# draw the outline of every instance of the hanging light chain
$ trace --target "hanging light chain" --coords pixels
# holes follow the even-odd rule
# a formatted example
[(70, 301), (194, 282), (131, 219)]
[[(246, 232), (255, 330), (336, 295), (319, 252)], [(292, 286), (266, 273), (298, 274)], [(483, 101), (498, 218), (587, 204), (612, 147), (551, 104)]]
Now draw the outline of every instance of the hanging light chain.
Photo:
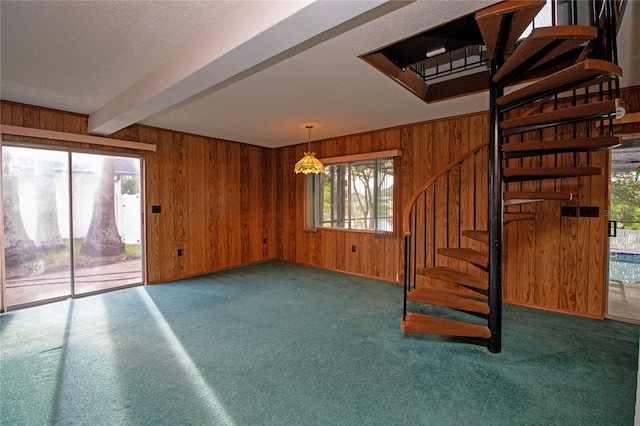
[(311, 129), (314, 127), (311, 125), (307, 125), (305, 126), (308, 130), (308, 152), (311, 152), (310, 147), (310, 139)]

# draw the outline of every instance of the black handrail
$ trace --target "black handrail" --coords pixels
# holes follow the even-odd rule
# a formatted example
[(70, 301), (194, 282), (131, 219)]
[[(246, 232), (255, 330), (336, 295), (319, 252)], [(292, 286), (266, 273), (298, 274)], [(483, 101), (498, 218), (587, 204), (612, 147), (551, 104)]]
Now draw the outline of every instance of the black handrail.
[[(476, 196), (480, 179), (486, 172), (485, 162), (477, 161), (478, 156), (487, 151), (488, 143), (484, 143), (452, 162), (442, 170), (435, 175), (413, 194), (403, 213), (403, 231), (405, 239), (405, 245), (404, 262), (405, 266), (404, 277), (404, 288), (403, 319), (406, 314), (407, 304), (407, 294), (416, 287), (418, 264), (423, 267), (436, 266), (437, 260), (436, 252), (439, 239), (444, 234), (446, 247), (451, 243), (450, 227), (457, 229), (455, 241), (459, 248), (461, 244), (462, 231), (465, 226), (475, 230), (476, 212), (480, 207), (478, 203), (487, 201)], [(468, 185), (465, 189), (468, 199), (473, 200), (473, 205), (464, 210), (459, 207), (462, 195), (460, 183), (452, 195), (453, 188), (447, 183), (451, 178), (451, 173), (457, 173), (458, 183), (462, 181), (462, 175), (466, 173)], [(444, 217), (438, 214), (437, 204), (444, 204)], [(449, 205), (457, 199), (458, 209), (451, 209)], [(439, 189), (440, 184), (445, 188)]]
[[(500, 124), (509, 109), (499, 110), (496, 100), (504, 91), (507, 80), (494, 83), (490, 80), (490, 131), (489, 142), (482, 144), (436, 173), (429, 181), (413, 194), (403, 212), (404, 256), (404, 292), (403, 319), (407, 318), (407, 294), (416, 287), (418, 263), (425, 267), (438, 265), (437, 249), (442, 239), (440, 232), (445, 232), (445, 246), (456, 245), (460, 248), (463, 225), (476, 230), (478, 204), (482, 203), (480, 210), (488, 212), (487, 225), (489, 236), (489, 261), (488, 270), (489, 282), (488, 301), (490, 308), (488, 319), (491, 336), (487, 341), (490, 352), (499, 352), (501, 347), (502, 262), (503, 202), (504, 183), (502, 177), (502, 166), (506, 160), (501, 151), (501, 143), (508, 138), (507, 133), (501, 131)], [(617, 63), (617, 47), (615, 37), (627, 1), (603, 0), (592, 0), (588, 3), (576, 0), (551, 0), (552, 16), (552, 25), (590, 25), (599, 27), (598, 36), (581, 59), (591, 58), (602, 59)], [(569, 100), (573, 106), (581, 103), (619, 98), (619, 82), (615, 80), (606, 85), (598, 84), (598, 90), (590, 93), (589, 88), (573, 89)], [(451, 192), (450, 173), (458, 173), (457, 191), (461, 191), (463, 171), (471, 174), (464, 189), (473, 200), (468, 212), (461, 209), (449, 209)], [(562, 105), (556, 93), (537, 103), (541, 113), (544, 108), (560, 109)], [(594, 126), (587, 121), (584, 128), (574, 123), (568, 134), (574, 138), (580, 135), (591, 136)], [(503, 63), (506, 55), (497, 55), (495, 60), (490, 61), (490, 76), (494, 75)], [(426, 61), (414, 67), (414, 71), (427, 80)], [(487, 184), (488, 197), (481, 199), (476, 196), (480, 185)], [(485, 151), (488, 159), (488, 169), (484, 168), (485, 162), (478, 162), (478, 156)], [(559, 128), (565, 122), (553, 126), (555, 135), (558, 139), (564, 130)], [(460, 207), (463, 194), (459, 192), (453, 196)], [(438, 208), (443, 202), (445, 217), (440, 218)], [(449, 54), (449, 65), (447, 72), (453, 70), (453, 56)], [(555, 153), (553, 161), (557, 167), (561, 160)], [(465, 50), (463, 69), (467, 67), (467, 50)], [(454, 226), (457, 236), (451, 238), (450, 230)], [(436, 59), (435, 65), (438, 76), (440, 62)], [(530, 129), (536, 133), (542, 136), (542, 129)], [(505, 46), (503, 50), (506, 54), (513, 46)], [(585, 3), (588, 23), (584, 22)], [(546, 100), (554, 99), (550, 106), (546, 105)], [(574, 165), (578, 164), (578, 156), (574, 155)], [(484, 181), (478, 178), (486, 173), (487, 177)], [(558, 191), (558, 181), (554, 181), (554, 188)], [(605, 127), (603, 122), (600, 127), (601, 135)], [(565, 7), (561, 14), (559, 3)], [(587, 152), (587, 164), (591, 159)], [(609, 132), (613, 127), (610, 119)], [(523, 105), (515, 105), (511, 108), (518, 108)]]

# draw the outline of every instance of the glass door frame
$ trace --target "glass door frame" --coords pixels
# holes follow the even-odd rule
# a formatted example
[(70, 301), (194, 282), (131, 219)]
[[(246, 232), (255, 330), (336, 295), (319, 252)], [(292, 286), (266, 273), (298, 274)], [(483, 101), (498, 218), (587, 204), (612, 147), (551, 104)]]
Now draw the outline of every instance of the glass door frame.
[[(617, 222), (611, 215), (611, 203), (613, 164), (612, 156), (613, 158), (612, 150), (616, 150), (614, 148), (609, 151), (609, 172), (606, 198), (607, 208), (607, 230), (606, 247), (607, 251), (605, 293), (605, 318), (614, 320), (640, 324), (640, 320), (616, 315), (612, 315), (609, 311), (610, 307), (611, 267), (611, 242), (612, 232), (614, 235), (617, 231)], [(623, 141), (629, 139), (637, 139), (638, 135), (625, 135), (621, 137)], [(624, 293), (624, 287), (620, 290), (622, 295)], [(624, 282), (619, 285), (623, 286)]]
[[(0, 201), (0, 216), (3, 219), (0, 223), (0, 313), (6, 312), (5, 301), (5, 273), (6, 269), (5, 267), (4, 244), (4, 218), (3, 203)], [(3, 177), (3, 173), (0, 172), (0, 200), (2, 199)], [(1, 134), (0, 137), (0, 166), (2, 163), (3, 158), (2, 155), (2, 148), (4, 145), (2, 141)]]
[[(14, 147), (63, 152), (67, 153), (68, 168), (69, 213), (69, 248), (70, 290), (69, 295), (61, 296), (13, 305), (7, 305), (6, 294), (6, 276), (4, 242), (4, 219), (0, 224), (0, 313), (54, 302), (68, 299), (89, 296), (115, 290), (147, 284), (146, 242), (145, 187), (145, 159), (143, 155), (131, 153), (96, 150), (50, 145), (43, 143), (29, 143), (0, 140), (0, 165), (2, 161), (2, 147)], [(139, 283), (130, 284), (76, 294), (75, 283), (74, 233), (73, 220), (74, 215), (73, 208), (73, 188), (72, 153), (78, 153), (117, 157), (126, 157), (140, 160), (140, 207), (141, 211), (140, 220), (141, 279)], [(3, 218), (3, 204), (0, 200), (0, 214)], [(2, 194), (2, 177), (0, 173), (0, 197)]]

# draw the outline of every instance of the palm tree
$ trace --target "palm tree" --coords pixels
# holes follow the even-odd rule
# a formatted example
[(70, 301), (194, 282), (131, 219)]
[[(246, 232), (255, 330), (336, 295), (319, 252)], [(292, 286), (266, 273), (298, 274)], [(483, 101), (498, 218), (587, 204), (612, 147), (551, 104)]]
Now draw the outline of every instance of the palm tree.
[(16, 166), (15, 161), (12, 157), (9, 149), (3, 149), (2, 171), (3, 175), (2, 181), (4, 236), (5, 264), (7, 268), (18, 266), (33, 260), (36, 256), (34, 243), (28, 236), (25, 230), (22, 220), (20, 210), (18, 190), (18, 174), (19, 168)]
[(55, 170), (56, 162), (46, 159), (38, 159), (35, 172), (36, 206), (36, 215), (37, 213), (35, 244), (38, 249), (42, 251), (49, 251), (60, 250), (65, 248), (58, 226), (58, 211), (56, 201)]
[(115, 219), (115, 211), (114, 180), (115, 174), (113, 157), (104, 157), (101, 176), (100, 175), (98, 186), (95, 192), (92, 216), (87, 235), (80, 250), (81, 253), (89, 256), (96, 257), (113, 256), (125, 253), (125, 245), (120, 236), (117, 227)]

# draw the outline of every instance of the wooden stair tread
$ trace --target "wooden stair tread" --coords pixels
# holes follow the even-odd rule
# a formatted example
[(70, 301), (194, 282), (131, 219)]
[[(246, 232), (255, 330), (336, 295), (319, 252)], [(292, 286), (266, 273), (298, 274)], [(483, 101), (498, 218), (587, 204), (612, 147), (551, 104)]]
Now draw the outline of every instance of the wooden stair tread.
[(482, 35), (487, 51), (489, 58), (496, 58), (497, 51), (503, 20), (511, 18), (508, 35), (504, 45), (507, 50), (511, 48), (516, 42), (519, 37), (546, 3), (544, 0), (538, 0), (536, 1), (512, 1), (500, 3), (486, 8), (476, 13), (475, 18)]
[(468, 248), (440, 248), (436, 250), (438, 254), (456, 259), (465, 261), (481, 267), (486, 269), (488, 262), (488, 255), (482, 253), (472, 249)]
[(488, 231), (482, 230), (464, 230), (463, 232), (462, 230), (462, 235), (468, 238), (488, 244), (489, 239), (489, 235)]
[[(520, 45), (496, 73), (493, 78), (493, 82), (498, 82), (525, 63), (529, 63), (528, 69), (539, 66), (569, 51), (578, 47), (582, 44), (598, 37), (598, 30), (596, 27), (573, 25), (565, 25), (563, 26), (543, 27), (534, 29), (531, 33)], [(530, 58), (535, 58), (531, 63)]]
[(545, 200), (572, 200), (572, 193), (556, 192), (538, 192), (534, 191), (530, 192), (520, 191), (505, 191), (504, 196), (504, 205), (511, 205), (531, 202), (535, 202)]
[(620, 137), (608, 136), (600, 136), (598, 137), (544, 141), (515, 142), (507, 143), (502, 145), (502, 150), (507, 158), (512, 158), (533, 155), (539, 155), (545, 153), (580, 152), (600, 150), (614, 147), (622, 143)]
[(498, 98), (496, 101), (498, 105), (505, 105), (526, 98), (531, 101), (545, 97), (560, 91), (564, 91), (598, 84), (622, 77), (622, 69), (618, 66), (612, 63), (606, 61), (594, 59), (587, 59), (577, 64), (557, 72), (539, 80), (525, 87)]
[(526, 213), (503, 213), (503, 224), (506, 224), (511, 222), (527, 220), (535, 220), (535, 216), (534, 214)]
[[(487, 303), (488, 298), (486, 294), (486, 290), (478, 289), (448, 281), (443, 281), (439, 280), (437, 284), (427, 283), (418, 280), (416, 288), (424, 288), (436, 290), (459, 296), (476, 299)], [(488, 284), (484, 285), (488, 287)]]
[(405, 319), (401, 321), (401, 329), (403, 333), (412, 333), (431, 334), (466, 337), (491, 338), (491, 333), (489, 328), (485, 326), (467, 323), (448, 319), (432, 317), (427, 315), (412, 313), (407, 313)]
[(459, 310), (484, 314), (489, 314), (489, 307), (487, 303), (454, 295), (446, 292), (430, 288), (417, 288), (407, 293), (407, 300), (419, 303), (445, 307)]
[(620, 107), (622, 103), (617, 99), (613, 99), (600, 102), (590, 103), (532, 115), (513, 118), (505, 120), (500, 123), (500, 127), (504, 130), (513, 129), (518, 129), (512, 132), (505, 132), (504, 135), (533, 130), (526, 128), (532, 126), (550, 126), (562, 124), (569, 122), (599, 119), (613, 116), (616, 112), (616, 108)]
[(472, 275), (460, 271), (449, 267), (435, 266), (437, 267), (421, 268), (417, 269), (418, 274), (426, 277), (455, 283), (482, 290), (488, 290), (488, 280)]
[(602, 174), (602, 169), (598, 167), (532, 167), (528, 168), (503, 168), (503, 174), (504, 180), (507, 182), (544, 179), (551, 179), (567, 177), (592, 176)]

